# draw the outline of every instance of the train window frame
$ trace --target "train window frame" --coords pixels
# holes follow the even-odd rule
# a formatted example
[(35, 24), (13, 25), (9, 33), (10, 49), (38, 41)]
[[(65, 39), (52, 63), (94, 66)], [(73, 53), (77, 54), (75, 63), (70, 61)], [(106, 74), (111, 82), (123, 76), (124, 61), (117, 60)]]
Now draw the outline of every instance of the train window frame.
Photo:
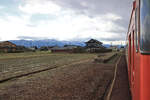
[(138, 53), (138, 52), (139, 42), (138, 44), (139, 37), (138, 32), (139, 34), (138, 27), (138, 8), (136, 8), (135, 11), (135, 35), (134, 40), (135, 38), (135, 43), (136, 53)]
[(144, 44), (141, 43), (142, 39), (141, 41), (142, 34), (141, 29), (142, 31), (141, 26), (142, 26), (141, 23), (142, 19), (141, 21), (141, 0), (139, 0), (139, 27), (140, 25), (139, 30), (140, 34), (139, 35), (139, 50), (141, 54), (146, 55), (150, 55), (150, 51), (147, 51), (142, 48), (142, 45)]

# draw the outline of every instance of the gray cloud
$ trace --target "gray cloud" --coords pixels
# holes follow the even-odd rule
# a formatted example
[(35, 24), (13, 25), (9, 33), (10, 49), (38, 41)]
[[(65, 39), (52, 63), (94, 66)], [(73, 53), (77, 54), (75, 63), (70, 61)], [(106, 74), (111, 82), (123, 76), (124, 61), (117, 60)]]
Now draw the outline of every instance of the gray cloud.
[[(100, 41), (111, 41), (109, 42), (117, 41), (121, 41), (125, 39), (125, 34), (120, 35), (122, 36), (117, 36), (114, 38), (93, 38), (99, 40)], [(42, 37), (38, 37), (24, 36), (18, 36), (17, 38), (21, 40), (39, 40), (52, 39), (50, 38)], [(92, 39), (91, 37), (86, 38), (82, 38), (78, 37), (79, 38), (74, 38), (68, 41), (77, 41), (84, 42), (89, 40)], [(0, 40), (1, 40), (1, 39), (0, 38)], [(57, 40), (57, 39), (56, 38), (56, 40)]]
[[(125, 29), (126, 29), (126, 30), (122, 30), (121, 28), (121, 30), (116, 27), (117, 28), (109, 31), (111, 32), (115, 32), (115, 33), (120, 35), (121, 34), (126, 34), (127, 30), (129, 22), (131, 12), (132, 8), (132, 2), (134, 1), (130, 0), (54, 0), (54, 2), (60, 5), (60, 6), (69, 8), (75, 11), (77, 12), (75, 13), (81, 13), (89, 16), (90, 17), (95, 17), (104, 15), (110, 13), (120, 16), (123, 19), (119, 19), (114, 21), (112, 20), (113, 23), (119, 27), (121, 27)], [(118, 40), (122, 39), (125, 40), (125, 38), (118, 38)]]
[(37, 27), (37, 25), (33, 24), (28, 24), (25, 26), (32, 27)]
[(120, 35), (122, 36), (118, 36), (114, 38), (101, 38), (98, 40), (105, 41), (120, 41), (125, 40), (125, 35)]
[(37, 37), (25, 36), (19, 36), (16, 38), (23, 40), (41, 40), (48, 39), (50, 38), (44, 37)]
[(113, 13), (119, 15), (123, 17), (128, 18), (130, 15), (132, 4), (132, 0), (55, 0), (53, 1), (60, 5), (64, 7), (67, 7), (75, 10), (79, 12), (86, 13), (84, 14), (89, 14), (89, 16), (93, 16), (100, 15), (108, 13)]

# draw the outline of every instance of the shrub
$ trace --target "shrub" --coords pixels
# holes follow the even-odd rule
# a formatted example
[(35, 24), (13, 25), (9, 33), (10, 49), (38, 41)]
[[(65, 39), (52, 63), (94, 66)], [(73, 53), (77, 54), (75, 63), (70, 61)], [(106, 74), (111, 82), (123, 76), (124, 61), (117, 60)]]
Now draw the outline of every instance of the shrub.
[(78, 47), (73, 49), (73, 53), (85, 53), (86, 51), (87, 50), (83, 47)]
[(111, 49), (101, 48), (90, 48), (88, 51), (88, 52), (93, 53), (101, 53), (112, 52), (112, 50)]

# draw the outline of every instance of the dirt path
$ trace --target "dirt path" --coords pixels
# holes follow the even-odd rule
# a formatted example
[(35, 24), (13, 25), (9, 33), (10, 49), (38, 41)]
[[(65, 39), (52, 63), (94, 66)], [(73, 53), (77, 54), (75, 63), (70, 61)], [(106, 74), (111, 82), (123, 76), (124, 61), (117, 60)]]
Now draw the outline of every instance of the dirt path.
[(115, 83), (112, 91), (111, 100), (131, 100), (130, 90), (129, 89), (129, 85), (127, 73), (127, 66), (125, 58), (125, 56), (123, 55), (118, 65), (117, 74)]

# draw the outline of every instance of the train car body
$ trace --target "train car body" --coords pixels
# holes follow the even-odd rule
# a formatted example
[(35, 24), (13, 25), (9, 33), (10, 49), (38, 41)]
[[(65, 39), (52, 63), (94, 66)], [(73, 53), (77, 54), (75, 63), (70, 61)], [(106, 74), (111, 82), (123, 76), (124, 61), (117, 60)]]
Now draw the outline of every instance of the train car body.
[(132, 96), (132, 100), (150, 100), (150, 0), (135, 0), (133, 4), (133, 7), (129, 25), (128, 29), (127, 38), (126, 37), (127, 41), (126, 55), (128, 67), (128, 73), (130, 88)]

